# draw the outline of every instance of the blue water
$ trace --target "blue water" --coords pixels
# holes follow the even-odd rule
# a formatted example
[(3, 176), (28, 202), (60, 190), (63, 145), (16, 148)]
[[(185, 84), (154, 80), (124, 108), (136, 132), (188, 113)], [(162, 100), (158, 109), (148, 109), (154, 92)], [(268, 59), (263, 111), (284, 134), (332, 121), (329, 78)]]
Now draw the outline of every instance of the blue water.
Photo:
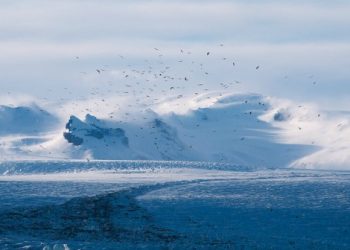
[[(186, 248), (195, 249), (350, 249), (350, 176), (348, 172), (335, 172), (283, 170), (277, 171), (272, 170), (240, 172), (236, 170), (237, 178), (203, 179), (184, 181), (173, 181), (159, 184), (139, 183), (125, 183), (45, 181), (45, 175), (41, 175), (42, 181), (0, 181), (0, 249), (182, 249)], [(39, 169), (48, 169), (53, 166), (48, 163), (40, 163)], [(137, 166), (145, 168), (150, 167), (147, 163), (142, 164), (138, 161)], [(162, 168), (164, 162), (158, 165), (153, 162), (151, 167)], [(167, 167), (184, 167), (180, 164), (167, 164)], [(91, 163), (89, 169), (96, 168), (96, 163)], [(75, 163), (71, 163), (72, 169), (76, 169)], [(192, 164), (183, 163), (186, 168)], [(130, 161), (122, 168), (130, 166)], [(66, 161), (63, 170), (67, 171)], [(209, 166), (203, 163), (203, 169)], [(118, 172), (118, 166), (113, 169)], [(195, 164), (196, 169), (201, 165)]]

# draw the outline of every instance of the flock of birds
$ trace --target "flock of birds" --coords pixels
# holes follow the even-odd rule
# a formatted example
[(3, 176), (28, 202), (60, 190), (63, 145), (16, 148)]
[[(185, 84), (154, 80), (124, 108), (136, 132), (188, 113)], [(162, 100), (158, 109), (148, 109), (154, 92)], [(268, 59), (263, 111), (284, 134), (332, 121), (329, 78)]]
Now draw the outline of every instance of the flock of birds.
[[(233, 87), (242, 85), (244, 81), (236, 79), (240, 64), (235, 59), (220, 55), (224, 54), (219, 50), (225, 44), (218, 44), (218, 48), (212, 51), (204, 51), (197, 53), (184, 49), (179, 49), (177, 54), (172, 54), (168, 57), (165, 56), (166, 52), (157, 47), (153, 48), (154, 53), (148, 59), (140, 60), (136, 60), (132, 56), (118, 55), (113, 59), (112, 63), (101, 66), (96, 68), (86, 67), (84, 56), (78, 55), (74, 57), (76, 68), (86, 68), (79, 71), (80, 77), (77, 77), (76, 83), (72, 83), (72, 87), (64, 87), (60, 90), (51, 88), (47, 89), (49, 95), (57, 98), (57, 106), (64, 111), (68, 102), (73, 106), (71, 111), (77, 113), (91, 113), (105, 109), (116, 110), (108, 115), (111, 119), (116, 117), (116, 112), (124, 109), (118, 103), (111, 107), (111, 103), (106, 100), (110, 97), (126, 96), (132, 99), (133, 103), (129, 103), (127, 107), (148, 107), (156, 104), (166, 97), (173, 97), (179, 99), (187, 97), (195, 96), (213, 91), (217, 93), (232, 92)], [(82, 109), (79, 101), (93, 99), (94, 101), (91, 105)], [(262, 69), (260, 65), (251, 65), (252, 71), (259, 71)], [(181, 100), (173, 105), (177, 106), (186, 105)], [(43, 102), (50, 102), (50, 97), (42, 97)], [(122, 115), (121, 119), (127, 118), (130, 113), (126, 112)], [(56, 93), (62, 93), (60, 98), (56, 97)], [(311, 74), (312, 84), (316, 84)], [(11, 96), (11, 91), (7, 93)], [(100, 110), (96, 109), (100, 106)]]
[[(207, 51), (200, 54), (183, 49), (179, 49), (178, 54), (171, 54), (168, 59), (160, 48), (153, 48), (153, 55), (146, 59), (139, 61), (130, 56), (121, 55), (117, 55), (112, 65), (105, 65), (96, 68), (86, 67), (84, 71), (79, 71), (80, 79), (79, 86), (84, 86), (80, 94), (77, 98), (76, 92), (67, 87), (63, 88), (64, 92), (63, 97), (59, 98), (57, 107), (64, 112), (67, 112), (66, 102), (70, 104), (69, 109), (70, 114), (95, 114), (104, 113), (105, 110), (109, 110), (108, 117), (103, 117), (122, 123), (131, 119), (135, 121), (136, 117), (131, 116), (128, 110), (134, 108), (141, 115), (143, 119), (147, 119), (146, 114), (149, 108), (161, 102), (163, 98), (171, 98), (176, 101), (171, 104), (175, 106), (186, 105), (181, 99), (185, 97), (191, 97), (215, 91), (215, 95), (211, 96), (209, 93), (206, 98), (216, 98), (226, 92), (232, 92), (232, 87), (242, 85), (242, 81), (235, 79), (239, 65), (235, 59), (223, 56), (215, 51)], [(127, 97), (131, 100), (126, 104), (122, 104), (108, 101), (112, 98), (117, 99), (122, 96)], [(78, 68), (84, 67), (84, 56), (75, 56), (74, 59)], [(259, 71), (262, 69), (260, 65), (252, 65), (252, 71)], [(82, 106), (80, 101), (93, 99), (94, 101)], [(226, 68), (226, 75), (221, 79), (220, 69)], [(51, 101), (46, 96), (43, 101)], [(49, 92), (55, 92), (55, 89), (48, 89)], [(218, 47), (224, 47), (224, 44), (219, 44)], [(224, 79), (234, 79), (231, 82)], [(297, 128), (301, 131), (301, 126)], [(312, 75), (309, 79), (313, 79)], [(312, 84), (316, 84), (315, 80)], [(243, 136), (240, 140), (244, 140)]]
[[(88, 81), (94, 81), (93, 85), (87, 93), (95, 101), (92, 108), (86, 107), (83, 112), (91, 112), (99, 106), (104, 107), (111, 104), (106, 101), (110, 96), (126, 96), (133, 99), (133, 103), (128, 105), (129, 108), (134, 106), (143, 107), (149, 107), (159, 102), (165, 97), (180, 99), (187, 97), (195, 96), (212, 91), (226, 91), (233, 86), (243, 83), (238, 80), (228, 81), (217, 79), (218, 83), (214, 83), (210, 76), (212, 71), (208, 65), (213, 64), (222, 67), (230, 65), (233, 69), (237, 67), (237, 62), (226, 57), (215, 56), (214, 52), (208, 51), (203, 53), (202, 59), (198, 59), (198, 55), (193, 56), (192, 52), (184, 49), (180, 49), (178, 54), (167, 59), (160, 48), (153, 48), (154, 54), (151, 58), (140, 61), (134, 61), (133, 58), (128, 59), (126, 55), (118, 55), (117, 67), (109, 65), (104, 65), (93, 70), (80, 71), (83, 82)], [(117, 103), (114, 108), (117, 111), (123, 109)], [(121, 118), (123, 120), (130, 114), (126, 111)], [(260, 64), (253, 67), (257, 71), (261, 69)], [(234, 79), (236, 70), (232, 69), (232, 77), (228, 77)], [(180, 101), (174, 105), (178, 106), (186, 104)], [(76, 56), (75, 59), (81, 62), (82, 56)], [(110, 114), (110, 118), (115, 118), (115, 112)], [(82, 95), (81, 99), (89, 99), (89, 97)], [(67, 94), (74, 95), (67, 88)], [(219, 61), (225, 62), (219, 65)], [(215, 72), (215, 78), (219, 77)], [(78, 102), (75, 107), (79, 108)], [(221, 44), (218, 46), (222, 47), (225, 45)], [(96, 76), (92, 75), (94, 70)], [(211, 63), (204, 63), (209, 60)], [(97, 97), (101, 98), (96, 101)]]

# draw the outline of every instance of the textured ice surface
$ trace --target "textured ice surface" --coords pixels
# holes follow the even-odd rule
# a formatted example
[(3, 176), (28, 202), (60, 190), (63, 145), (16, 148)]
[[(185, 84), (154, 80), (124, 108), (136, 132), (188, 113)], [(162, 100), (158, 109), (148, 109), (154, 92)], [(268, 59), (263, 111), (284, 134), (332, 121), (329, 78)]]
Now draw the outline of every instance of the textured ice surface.
[[(350, 172), (309, 171), (295, 170), (233, 171), (223, 167), (197, 163), (135, 162), (52, 163), (26, 162), (11, 165), (11, 171), (3, 171), (0, 180), (0, 249), (133, 249), (137, 248), (156, 249), (182, 249), (186, 248), (203, 249), (348, 249), (350, 245)], [(1, 170), (8, 168), (9, 164), (1, 164)], [(68, 171), (70, 166), (73, 171)]]

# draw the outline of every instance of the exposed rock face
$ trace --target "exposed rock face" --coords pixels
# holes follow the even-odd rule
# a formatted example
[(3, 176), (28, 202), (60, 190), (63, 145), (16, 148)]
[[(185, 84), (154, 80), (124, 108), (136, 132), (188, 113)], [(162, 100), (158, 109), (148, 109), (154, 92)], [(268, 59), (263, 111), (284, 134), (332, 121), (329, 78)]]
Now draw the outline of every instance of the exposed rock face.
[[(0, 156), (5, 155), (10, 158), (14, 152), (14, 158), (20, 156), (36, 158), (48, 158), (112, 160), (172, 160), (225, 162), (245, 166), (260, 166), (277, 168), (288, 166), (299, 158), (315, 152), (318, 148), (308, 145), (287, 143), (277, 138), (286, 134), (281, 132), (280, 128), (289, 131), (289, 124), (301, 115), (289, 105), (279, 104), (275, 106), (267, 99), (261, 96), (253, 94), (237, 94), (217, 97), (203, 96), (194, 99), (186, 112), (172, 112), (160, 106), (153, 111), (149, 109), (144, 112), (132, 114), (128, 117), (118, 117), (100, 118), (87, 114), (83, 120), (71, 115), (62, 137), (61, 130), (58, 138), (56, 135), (57, 131), (40, 135), (29, 132), (34, 130), (45, 131), (40, 129), (40, 124), (44, 124), (49, 114), (34, 107), (11, 109), (0, 107), (0, 138), (2, 134), (8, 137), (0, 142)], [(18, 128), (11, 128), (12, 124), (18, 124)], [(11, 136), (12, 131), (16, 131), (17, 136)], [(3, 114), (12, 115), (7, 117)], [(22, 119), (17, 122), (13, 120)]]
[(76, 146), (78, 146), (82, 144), (84, 140), (81, 138), (73, 135), (73, 134), (67, 132), (63, 132), (65, 133), (63, 134), (65, 139), (70, 143), (71, 143)]
[(97, 118), (90, 115), (86, 115), (85, 123), (74, 116), (71, 116), (66, 126), (67, 132), (64, 132), (64, 137), (68, 142), (74, 144), (72, 145), (78, 146), (84, 143), (84, 138), (88, 138), (88, 137), (100, 140), (108, 138), (113, 138), (120, 141), (122, 145), (129, 147), (129, 142), (124, 130), (120, 128), (107, 128), (101, 127), (101, 122)]
[(93, 116), (88, 114), (83, 121), (72, 115), (66, 125), (66, 132), (63, 133), (63, 137), (68, 143), (73, 145), (74, 147), (70, 149), (71, 154), (80, 157), (98, 159), (118, 160), (127, 158), (134, 159), (138, 159), (143, 158), (129, 146), (129, 140), (124, 129), (120, 128), (117, 124), (109, 123), (103, 120), (100, 120)]
[(286, 111), (285, 110), (281, 110), (275, 113), (273, 119), (274, 117), (274, 120), (279, 122), (286, 121), (290, 118), (291, 115)]

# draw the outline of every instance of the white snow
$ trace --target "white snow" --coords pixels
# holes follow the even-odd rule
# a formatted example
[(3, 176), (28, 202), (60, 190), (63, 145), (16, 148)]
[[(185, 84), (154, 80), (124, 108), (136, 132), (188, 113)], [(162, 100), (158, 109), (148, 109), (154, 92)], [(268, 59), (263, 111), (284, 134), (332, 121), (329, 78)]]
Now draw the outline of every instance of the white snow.
[[(135, 105), (128, 110), (127, 100), (121, 99), (125, 109), (114, 109), (117, 101), (112, 99), (103, 100), (111, 105), (103, 112), (90, 106), (83, 117), (81, 110), (76, 116), (71, 112), (72, 130), (63, 127), (61, 123), (68, 123), (69, 117), (63, 116), (64, 121), (55, 122), (55, 116), (35, 106), (14, 108), (2, 108), (0, 123), (0, 146), (1, 160), (5, 161), (22, 159), (39, 160), (87, 159), (108, 160), (175, 160), (225, 162), (243, 166), (267, 168), (281, 168), (285, 167), (321, 169), (349, 169), (350, 158), (348, 154), (349, 114), (344, 112), (334, 113), (323, 111), (311, 104), (296, 104), (291, 102), (249, 93), (218, 93), (214, 92), (193, 97), (167, 98), (151, 105)], [(63, 135), (65, 133), (71, 134), (71, 138), (77, 138), (83, 143), (69, 143)], [(58, 130), (53, 128), (53, 123), (61, 126)], [(78, 105), (88, 105), (88, 101), (84, 101)], [(13, 119), (18, 116), (22, 120)], [(33, 125), (33, 120), (39, 123)], [(73, 113), (77, 109), (71, 109)]]

